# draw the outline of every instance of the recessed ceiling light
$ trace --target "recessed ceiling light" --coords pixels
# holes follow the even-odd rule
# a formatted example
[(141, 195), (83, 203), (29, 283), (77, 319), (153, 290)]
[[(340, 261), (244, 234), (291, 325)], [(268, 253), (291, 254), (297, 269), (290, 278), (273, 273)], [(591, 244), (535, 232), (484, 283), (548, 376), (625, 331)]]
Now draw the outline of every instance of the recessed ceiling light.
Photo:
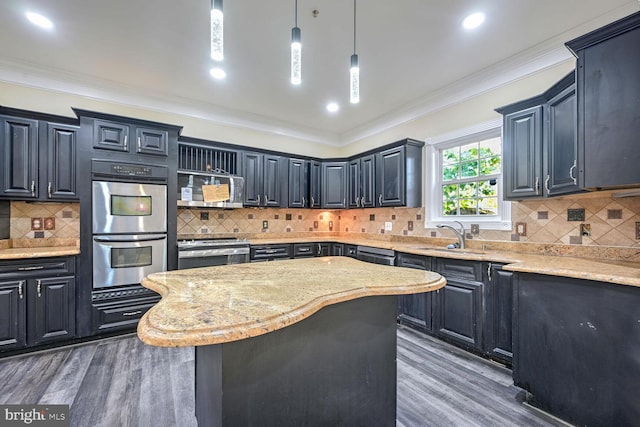
[(53, 24), (51, 20), (40, 14), (33, 12), (27, 12), (26, 15), (27, 19), (32, 23), (44, 29), (51, 29), (53, 28)]
[(213, 78), (218, 79), (218, 80), (223, 79), (226, 77), (226, 73), (223, 69), (218, 67), (213, 67), (215, 68), (211, 68), (210, 73)]
[(485, 14), (480, 12), (476, 12), (466, 17), (463, 22), (463, 27), (468, 30), (477, 28), (478, 27), (484, 22), (485, 18)]
[(327, 104), (326, 109), (330, 112), (336, 112), (339, 110), (339, 106), (338, 104), (334, 102), (331, 102)]

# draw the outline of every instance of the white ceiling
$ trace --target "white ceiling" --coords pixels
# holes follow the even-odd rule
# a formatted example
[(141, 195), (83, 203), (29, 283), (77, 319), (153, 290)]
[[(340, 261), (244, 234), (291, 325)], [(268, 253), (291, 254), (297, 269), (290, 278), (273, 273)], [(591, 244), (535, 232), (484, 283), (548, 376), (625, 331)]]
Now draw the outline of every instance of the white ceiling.
[[(348, 73), (350, 56), (353, 52), (353, 2), (349, 0), (298, 0), (298, 20), (303, 42), (303, 85), (294, 87), (289, 82), (289, 47), (294, 18), (294, 0), (224, 0), (226, 80), (216, 81), (209, 76), (209, 0), (1, 0), (0, 11), (0, 80), (58, 90), (132, 105), (152, 108), (339, 145), (349, 143), (363, 136), (420, 115), (452, 96), (461, 98), (571, 57), (562, 43), (640, 9), (638, 0), (361, 0), (357, 6), (357, 48), (361, 71), (361, 102), (355, 106), (348, 103)], [(32, 26), (23, 15), (28, 10), (36, 11), (52, 19), (56, 27), (49, 32)], [(459, 25), (466, 15), (479, 10), (487, 14), (485, 25), (469, 33)], [(338, 102), (342, 109), (336, 114), (327, 113), (325, 105), (330, 101)], [(312, 17), (312, 9), (320, 10), (317, 18)]]

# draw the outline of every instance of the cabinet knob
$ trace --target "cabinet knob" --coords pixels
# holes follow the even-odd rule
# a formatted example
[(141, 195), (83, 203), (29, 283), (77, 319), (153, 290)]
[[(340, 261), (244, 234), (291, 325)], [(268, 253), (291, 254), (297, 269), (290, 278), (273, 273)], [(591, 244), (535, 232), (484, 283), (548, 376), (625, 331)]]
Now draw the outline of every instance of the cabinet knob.
[(570, 167), (569, 171), (569, 175), (570, 177), (573, 181), (574, 185), (577, 185), (577, 179), (574, 175), (574, 171), (577, 166), (577, 161), (574, 159), (573, 165)]
[(48, 182), (47, 193), (48, 191), (48, 198), (52, 198), (52, 183), (50, 182)]

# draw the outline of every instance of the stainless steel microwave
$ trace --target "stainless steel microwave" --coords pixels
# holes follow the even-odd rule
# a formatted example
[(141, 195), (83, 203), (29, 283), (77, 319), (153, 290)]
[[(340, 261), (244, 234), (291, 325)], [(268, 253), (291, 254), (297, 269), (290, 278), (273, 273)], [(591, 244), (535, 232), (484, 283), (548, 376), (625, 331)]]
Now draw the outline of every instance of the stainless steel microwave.
[[(178, 170), (178, 206), (210, 207), (215, 208), (242, 208), (244, 197), (244, 178), (239, 176), (232, 175), (201, 172), (193, 172)], [(223, 186), (223, 188), (228, 189), (228, 198), (225, 200), (205, 201), (203, 186)]]

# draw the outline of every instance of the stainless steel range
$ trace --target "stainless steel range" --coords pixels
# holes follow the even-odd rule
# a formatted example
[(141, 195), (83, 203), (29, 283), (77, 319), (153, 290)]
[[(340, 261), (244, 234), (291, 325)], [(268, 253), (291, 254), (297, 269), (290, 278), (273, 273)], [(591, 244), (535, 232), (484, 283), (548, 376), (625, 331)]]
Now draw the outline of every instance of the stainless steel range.
[(213, 239), (191, 240), (183, 240), (178, 242), (178, 268), (183, 269), (212, 266), (244, 263), (249, 262), (250, 244), (248, 240), (235, 238), (211, 238)]

